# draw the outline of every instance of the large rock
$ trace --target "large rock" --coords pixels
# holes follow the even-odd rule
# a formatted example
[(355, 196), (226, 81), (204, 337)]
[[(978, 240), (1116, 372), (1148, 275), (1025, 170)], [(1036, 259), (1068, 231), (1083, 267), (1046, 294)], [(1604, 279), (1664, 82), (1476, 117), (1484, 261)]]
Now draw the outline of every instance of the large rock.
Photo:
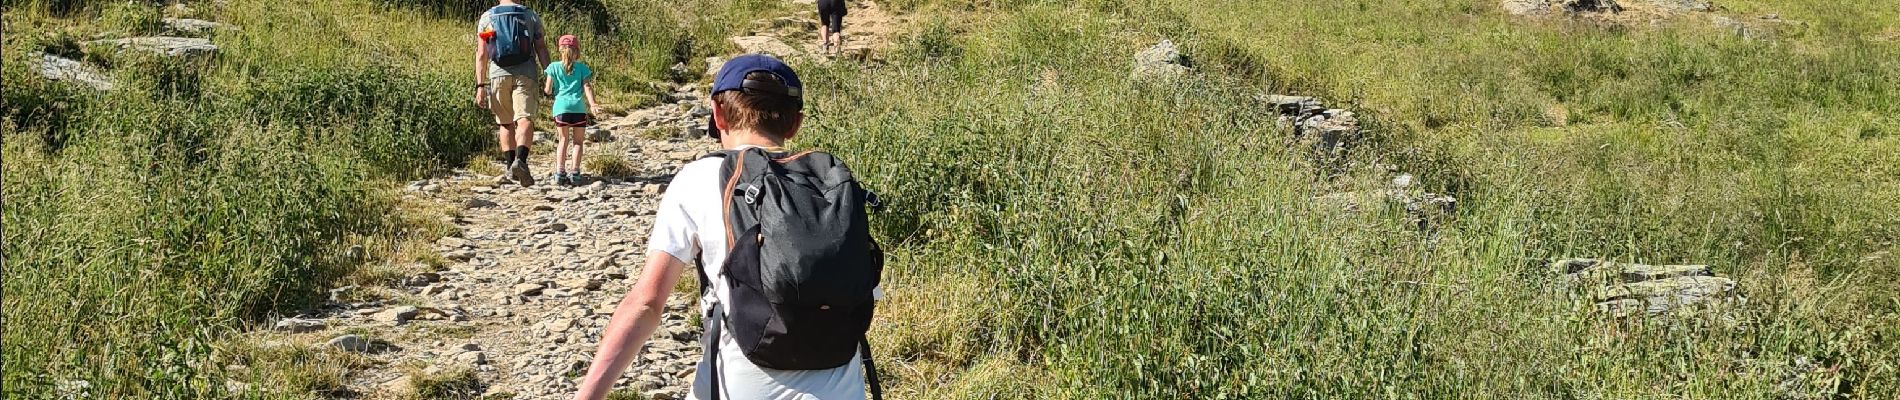
[(1615, 0), (1561, 0), (1562, 7), (1566, 10), (1575, 13), (1591, 12), (1604, 13), (1610, 13), (1621, 12), (1624, 8)]
[(1564, 279), (1584, 300), (1592, 302), (1595, 310), (1618, 316), (1655, 315), (1708, 308), (1742, 300), (1735, 292), (1737, 284), (1732, 280), (1714, 275), (1708, 267), (1703, 265), (1651, 265), (1614, 262), (1583, 258), (1558, 260), (1549, 264), (1555, 272), (1564, 274)]
[(198, 58), (215, 55), (219, 48), (208, 39), (198, 38), (163, 36), (154, 36), (117, 39), (110, 39), (87, 42), (88, 45), (114, 47), (122, 51), (141, 51), (150, 52), (161, 56), (177, 58)]
[(1309, 114), (1326, 110), (1318, 99), (1308, 96), (1297, 96), (1270, 94), (1257, 98), (1263, 103), (1283, 117), (1295, 117)]
[(85, 85), (101, 91), (110, 91), (116, 89), (116, 82), (102, 71), (82, 62), (48, 54), (37, 54), (33, 60), (36, 64), (36, 70), (44, 77), (50, 80), (71, 82)]
[[(1614, 13), (1623, 11), (1623, 7), (1614, 0), (1500, 0), (1500, 7), (1508, 14), (1524, 16), (1546, 15), (1559, 11), (1570, 13)], [(1660, 2), (1672, 0), (1648, 0)]]
[(1514, 15), (1543, 15), (1551, 12), (1551, 0), (1501, 0), (1501, 6), (1505, 12)]
[(407, 322), (419, 313), (419, 308), (412, 306), (400, 306), (379, 312), (372, 317), (378, 321), (399, 325)]
[(1133, 76), (1140, 79), (1150, 79), (1169, 80), (1185, 76), (1192, 71), (1189, 61), (1176, 47), (1170, 40), (1165, 40), (1136, 54), (1134, 60)]

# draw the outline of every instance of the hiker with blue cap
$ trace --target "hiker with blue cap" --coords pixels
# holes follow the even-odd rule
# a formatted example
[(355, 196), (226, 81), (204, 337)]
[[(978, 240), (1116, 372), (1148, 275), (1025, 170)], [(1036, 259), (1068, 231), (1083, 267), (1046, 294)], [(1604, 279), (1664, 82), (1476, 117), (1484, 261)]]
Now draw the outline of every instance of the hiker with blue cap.
[(863, 189), (843, 162), (829, 153), (810, 150), (792, 152), (783, 147), (803, 123), (804, 88), (796, 73), (779, 59), (755, 54), (729, 60), (716, 75), (709, 98), (713, 113), (707, 133), (725, 149), (682, 167), (663, 195), (648, 242), (645, 266), (635, 285), (616, 308), (576, 399), (602, 399), (638, 356), (646, 340), (658, 329), (668, 296), (689, 261), (696, 262), (701, 291), (699, 312), (705, 325), (702, 344), (705, 357), (698, 365), (689, 399), (850, 399), (881, 398), (866, 336), (880, 289), (883, 253), (869, 235), (867, 208), (877, 208), (876, 196)]

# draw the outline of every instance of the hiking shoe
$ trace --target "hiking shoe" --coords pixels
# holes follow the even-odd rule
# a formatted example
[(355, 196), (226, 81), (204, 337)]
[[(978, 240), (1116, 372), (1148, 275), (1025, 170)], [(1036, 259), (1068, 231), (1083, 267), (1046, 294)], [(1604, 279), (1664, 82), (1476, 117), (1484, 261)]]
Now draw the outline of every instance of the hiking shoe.
[(516, 159), (510, 166), (508, 171), (511, 178), (512, 178), (524, 187), (534, 185), (534, 179), (528, 166), (525, 160)]
[(557, 171), (550, 174), (550, 175), (547, 179), (557, 185), (565, 185), (567, 181), (565, 173), (560, 171)]
[(582, 180), (582, 175), (578, 172), (571, 172), (565, 175), (565, 183), (570, 186), (575, 186), (579, 185)]

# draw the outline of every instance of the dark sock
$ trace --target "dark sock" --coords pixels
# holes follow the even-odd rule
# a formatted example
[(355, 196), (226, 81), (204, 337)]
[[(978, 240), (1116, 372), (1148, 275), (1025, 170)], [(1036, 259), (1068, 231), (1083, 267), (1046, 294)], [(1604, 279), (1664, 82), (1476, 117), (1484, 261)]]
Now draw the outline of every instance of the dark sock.
[(528, 146), (522, 145), (517, 147), (515, 151), (516, 156), (520, 161), (526, 162), (530, 153)]

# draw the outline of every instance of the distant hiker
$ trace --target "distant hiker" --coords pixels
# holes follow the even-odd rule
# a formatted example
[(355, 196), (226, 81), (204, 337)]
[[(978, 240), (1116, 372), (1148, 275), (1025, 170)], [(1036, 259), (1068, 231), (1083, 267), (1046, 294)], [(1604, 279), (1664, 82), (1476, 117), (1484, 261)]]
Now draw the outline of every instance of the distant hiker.
[(795, 134), (803, 120), (802, 84), (790, 67), (768, 55), (740, 55), (723, 66), (714, 80), (710, 101), (723, 150), (684, 166), (674, 177), (659, 206), (648, 243), (647, 260), (637, 283), (619, 304), (601, 339), (601, 344), (576, 399), (603, 399), (657, 328), (669, 293), (689, 260), (696, 260), (701, 284), (700, 309), (705, 324), (704, 352), (689, 399), (865, 399), (867, 377), (872, 398), (880, 397), (864, 334), (869, 328), (884, 258), (869, 235), (865, 207), (876, 199), (861, 188), (843, 163), (828, 153), (809, 151), (789, 154), (780, 146)]
[(821, 49), (828, 54), (835, 54), (843, 44), (842, 39), (843, 19), (847, 13), (844, 0), (817, 0), (816, 3), (820, 20), (822, 46)]
[[(558, 132), (559, 142), (554, 169), (550, 179), (561, 185), (574, 185), (579, 178), (583, 150), (587, 139), (585, 135), (587, 127), (592, 126), (594, 115), (600, 114), (592, 83), (594, 74), (588, 64), (579, 61), (581, 51), (576, 36), (565, 35), (558, 38), (560, 61), (550, 64), (546, 70), (545, 94), (551, 95), (554, 99), (551, 112)], [(567, 169), (570, 144), (573, 149), (573, 168)]]
[(488, 108), (494, 116), (500, 147), (509, 166), (503, 177), (529, 187), (534, 184), (527, 160), (534, 133), (532, 119), (541, 94), (539, 74), (549, 60), (541, 18), (531, 10), (513, 0), (500, 0), (497, 5), (483, 13), (477, 20), (478, 37), (475, 62), (476, 86), (475, 101), (477, 106)]

